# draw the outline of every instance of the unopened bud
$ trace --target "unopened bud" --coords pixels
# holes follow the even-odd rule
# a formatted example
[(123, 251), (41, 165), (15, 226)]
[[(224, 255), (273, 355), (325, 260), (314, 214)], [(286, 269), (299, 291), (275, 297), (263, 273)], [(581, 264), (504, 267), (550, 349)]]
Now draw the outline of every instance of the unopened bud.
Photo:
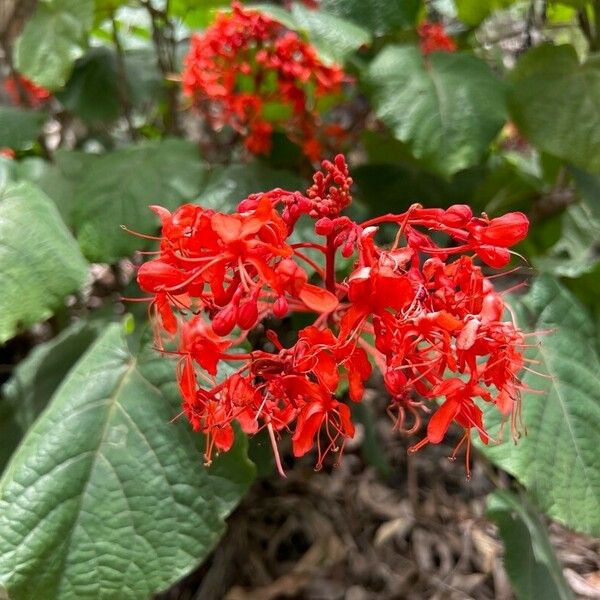
[(289, 308), (287, 300), (284, 296), (279, 296), (273, 305), (273, 314), (278, 318), (282, 318), (286, 316), (288, 312)]
[(473, 215), (470, 207), (466, 205), (452, 205), (444, 213), (442, 217), (442, 224), (452, 227), (464, 227), (471, 219)]
[(258, 308), (256, 300), (252, 299), (244, 303), (240, 304), (237, 316), (237, 324), (243, 329), (250, 329), (255, 326), (258, 319)]
[(216, 314), (212, 322), (212, 326), (214, 333), (220, 336), (226, 336), (232, 331), (236, 324), (238, 313), (238, 309), (234, 304), (230, 304)]
[(334, 223), (329, 217), (324, 217), (320, 219), (315, 223), (315, 232), (319, 235), (327, 236), (331, 234), (334, 228)]

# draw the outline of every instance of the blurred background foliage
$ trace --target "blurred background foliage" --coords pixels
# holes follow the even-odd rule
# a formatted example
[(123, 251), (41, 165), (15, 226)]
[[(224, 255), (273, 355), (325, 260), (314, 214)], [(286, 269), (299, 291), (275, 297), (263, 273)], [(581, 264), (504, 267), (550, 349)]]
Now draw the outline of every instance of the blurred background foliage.
[[(173, 368), (152, 353), (143, 310), (120, 299), (134, 294), (135, 251), (151, 249), (153, 243), (124, 233), (121, 224), (151, 235), (158, 225), (146, 206), (157, 203), (172, 209), (187, 201), (229, 210), (250, 193), (278, 187), (304, 190), (313, 167), (292, 142), (277, 132), (270, 155), (250, 159), (231, 130), (211, 131), (181, 95), (179, 75), (192, 32), (205, 28), (229, 2), (213, 0), (4, 0), (0, 9), (1, 76), (14, 80), (18, 72), (52, 94), (37, 100), (22, 87), (0, 90), (0, 344), (2, 391), (0, 402), (0, 463), (5, 469), (0, 485), (0, 584), (11, 599), (144, 598), (170, 585), (208, 556), (225, 529), (225, 520), (257, 475), (241, 435), (235, 451), (202, 470), (200, 445), (183, 422), (168, 423), (178, 411)], [(507, 285), (528, 283), (529, 291), (514, 293), (513, 306), (524, 329), (546, 332), (529, 352), (544, 376), (528, 372), (524, 381), (543, 395), (524, 394), (523, 417), (530, 433), (515, 447), (510, 441), (481, 451), (526, 489), (516, 494), (501, 489), (489, 497), (489, 512), (507, 546), (506, 566), (518, 598), (570, 598), (537, 510), (580, 532), (600, 536), (600, 473), (597, 441), (600, 422), (600, 6), (599, 0), (324, 0), (316, 10), (299, 3), (255, 5), (312, 42), (324, 60), (341, 63), (354, 79), (335, 115), (353, 135), (345, 148), (355, 182), (356, 210), (365, 215), (402, 211), (415, 201), (429, 207), (465, 203), (492, 216), (516, 209), (527, 213), (533, 226)], [(443, 23), (459, 51), (421, 57), (417, 28), (425, 20)], [(363, 454), (386, 475), (386, 458), (371, 448)]]

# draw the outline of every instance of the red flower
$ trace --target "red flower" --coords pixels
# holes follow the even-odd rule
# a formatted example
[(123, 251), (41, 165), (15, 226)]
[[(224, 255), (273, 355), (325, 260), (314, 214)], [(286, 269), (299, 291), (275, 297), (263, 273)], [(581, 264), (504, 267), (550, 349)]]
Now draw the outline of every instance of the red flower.
[[(305, 194), (277, 189), (248, 196), (231, 215), (189, 204), (173, 212), (154, 206), (162, 225), (158, 256), (139, 267), (138, 285), (150, 294), (159, 349), (164, 352), (162, 336), (177, 344), (177, 379), (184, 411), (193, 428), (206, 436), (205, 460), (209, 464), (213, 452), (229, 450), (234, 440), (232, 421), (237, 421), (248, 435), (267, 429), (279, 472), (284, 475), (276, 438), (291, 430), (293, 454), (300, 457), (316, 446), (318, 469), (329, 452), (341, 452), (354, 431), (349, 406), (336, 397), (341, 382), (347, 382), (349, 400), (361, 403), (373, 363), (380, 368), (391, 399), (388, 409), (396, 429), (412, 433), (419, 429), (428, 402), (435, 410), (428, 423), (426, 437), (410, 449), (414, 451), (429, 443), (440, 444), (453, 421), (466, 431), (459, 445), (466, 443), (469, 470), (471, 433), (475, 428), (484, 444), (490, 440), (484, 426), (481, 402), (489, 403), (510, 420), (514, 437), (519, 420), (522, 385), (519, 375), (525, 361), (522, 352), (525, 336), (511, 321), (504, 321), (505, 302), (475, 261), (480, 258), (490, 266), (504, 266), (510, 258), (509, 248), (527, 236), (528, 220), (521, 212), (498, 217), (474, 216), (469, 206), (457, 205), (442, 209), (414, 205), (400, 215), (389, 214), (358, 223), (340, 213), (350, 204), (352, 179), (342, 155), (325, 162)], [(301, 330), (290, 347), (284, 347), (274, 332), (263, 328), (270, 314), (281, 319), (294, 312), (309, 313), (315, 321)], [(324, 243), (291, 238), (302, 215), (315, 219), (315, 233)], [(348, 277), (339, 278), (334, 267), (338, 252), (356, 261)], [(397, 228), (393, 244), (383, 247), (377, 242), (377, 229), (383, 224)], [(250, 346), (248, 332), (261, 324), (270, 345)], [(432, 401), (441, 395), (445, 400), (438, 408)], [(311, 267), (315, 279), (309, 279), (306, 267)], [(231, 373), (218, 383), (216, 375)]]
[(316, 397), (312, 402), (306, 403), (303, 409), (299, 412), (295, 431), (292, 437), (293, 450), (294, 456), (299, 457), (304, 455), (313, 447), (316, 435), (321, 429), (325, 429), (325, 449), (318, 443), (318, 457), (316, 467), (320, 468), (326, 455), (331, 451), (337, 451), (340, 438), (342, 446), (345, 442), (345, 438), (353, 438), (355, 431), (351, 418), (350, 410), (348, 406), (335, 400), (331, 395), (323, 390), (319, 390)]
[(20, 106), (24, 105), (33, 108), (38, 108), (51, 99), (52, 95), (50, 91), (36, 84), (21, 74), (8, 76), (5, 80), (4, 85), (5, 89), (14, 105)]
[(434, 52), (456, 52), (456, 44), (453, 39), (447, 35), (442, 24), (423, 22), (418, 29), (418, 34), (421, 39), (420, 44), (422, 54), (426, 56)]
[[(214, 23), (202, 33), (193, 36), (182, 77), (184, 91), (216, 130), (226, 124), (243, 135), (246, 148), (255, 155), (270, 152), (272, 134), (275, 129), (283, 131), (293, 141), (299, 144), (311, 160), (318, 160), (328, 140), (321, 132), (321, 118), (315, 107), (318, 99), (324, 96), (334, 96), (340, 93), (342, 84), (346, 77), (341, 68), (322, 64), (315, 50), (298, 35), (267, 15), (244, 8), (234, 1), (232, 13), (219, 15)], [(281, 109), (277, 107), (290, 107), (292, 114)]]

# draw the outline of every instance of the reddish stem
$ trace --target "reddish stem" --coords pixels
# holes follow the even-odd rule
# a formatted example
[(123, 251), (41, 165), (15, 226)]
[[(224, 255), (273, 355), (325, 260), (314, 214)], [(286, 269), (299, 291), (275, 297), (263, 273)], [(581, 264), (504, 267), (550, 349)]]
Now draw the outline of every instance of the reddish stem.
[(334, 244), (334, 234), (327, 235), (326, 254), (326, 270), (325, 281), (326, 287), (330, 292), (335, 293), (336, 291), (335, 266), (335, 260), (336, 248)]

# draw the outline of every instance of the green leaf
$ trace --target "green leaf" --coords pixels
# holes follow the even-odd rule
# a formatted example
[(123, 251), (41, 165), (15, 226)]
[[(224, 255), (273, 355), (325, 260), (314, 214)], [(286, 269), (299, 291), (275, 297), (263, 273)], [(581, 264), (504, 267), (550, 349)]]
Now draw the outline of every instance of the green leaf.
[(251, 9), (268, 15), (291, 30), (295, 30), (298, 26), (290, 11), (276, 4), (266, 3), (252, 3), (250, 6)]
[(588, 206), (581, 202), (569, 207), (562, 216), (562, 228), (560, 240), (549, 250), (548, 255), (537, 258), (534, 263), (540, 271), (547, 272), (557, 276), (575, 278), (587, 273), (592, 272), (600, 259), (600, 220), (596, 218)]
[(53, 339), (36, 346), (26, 358), (18, 364), (9, 380), (0, 389), (0, 438), (3, 442), (0, 446), (0, 472), (25, 433), (48, 403), (52, 395), (71, 368), (99, 334), (99, 324), (79, 322), (70, 326)]
[(306, 181), (297, 175), (285, 170), (274, 169), (259, 160), (248, 164), (233, 164), (224, 168), (216, 168), (211, 172), (205, 187), (196, 202), (204, 207), (224, 211), (231, 211), (236, 210), (238, 203), (252, 193), (268, 191), (277, 187), (293, 191), (304, 191), (307, 187)]
[(188, 425), (182, 420), (171, 423), (175, 411), (162, 390), (168, 381), (173, 381), (173, 363), (147, 350), (131, 354), (119, 324), (109, 326), (72, 370), (13, 457), (0, 483), (0, 585), (5, 587), (12, 600), (39, 598), (70, 600), (89, 598), (144, 600), (175, 582), (208, 555), (225, 529), (224, 519), (233, 509), (254, 477), (254, 468), (245, 457), (245, 446), (240, 440), (226, 464), (206, 470)]
[(594, 216), (595, 219), (600, 219), (600, 176), (595, 176), (580, 170), (573, 167), (570, 171), (582, 200), (588, 207)]
[(97, 160), (97, 156), (79, 151), (71, 151), (59, 148), (54, 154), (54, 162), (50, 163), (37, 157), (30, 157), (18, 162), (16, 172), (17, 180), (31, 181), (51, 198), (57, 207), (65, 223), (71, 228), (73, 227), (73, 210), (76, 204), (75, 189), (75, 183), (92, 163)]
[(87, 36), (93, 24), (94, 12), (94, 0), (40, 0), (33, 18), (26, 25), (15, 46), (15, 65), (18, 70), (37, 84), (52, 90), (56, 90), (64, 86), (71, 72), (74, 62), (83, 55), (87, 40)]
[(30, 144), (37, 139), (40, 133), (47, 116), (45, 113), (36, 111), (22, 109), (14, 107), (0, 107), (0, 147), (6, 147), (15, 149), (19, 149)]
[(372, 32), (377, 35), (381, 35), (396, 29), (405, 28), (414, 26), (421, 4), (421, 0), (322, 0), (320, 7), (327, 12), (348, 19)]
[(505, 9), (515, 2), (515, 0), (455, 0), (456, 5), (459, 18), (465, 23), (472, 26), (477, 26), (489, 15), (495, 11)]
[(84, 57), (76, 62), (73, 72), (65, 88), (56, 96), (65, 107), (65, 108), (79, 116), (85, 121), (90, 123), (109, 122), (114, 120), (120, 115), (117, 68), (114, 54), (104, 47), (92, 48)]
[(230, 8), (231, 4), (230, 0), (204, 0), (200, 3), (196, 0), (171, 0), (169, 7), (169, 13), (170, 15), (182, 18), (186, 26), (192, 29), (202, 29), (210, 25), (214, 19), (217, 12), (221, 9), (226, 9)]
[(519, 62), (513, 74), (514, 86), (509, 98), (509, 104), (512, 117), (522, 134), (537, 148), (570, 162), (583, 169), (595, 173), (600, 173), (600, 55), (591, 55), (586, 63), (580, 65), (574, 48), (570, 45), (557, 47), (544, 45), (527, 52)]
[(76, 236), (84, 253), (91, 261), (112, 262), (137, 250), (148, 247), (148, 242), (124, 232), (120, 226), (125, 225), (137, 231), (148, 233), (157, 228), (156, 216), (148, 209), (148, 205), (156, 204), (173, 209), (197, 196), (205, 176), (205, 166), (198, 156), (195, 146), (189, 141), (173, 140), (145, 142), (98, 156), (87, 162), (85, 169), (79, 172), (74, 181), (74, 201), (73, 220)]
[(158, 68), (155, 49), (150, 46), (143, 46), (143, 47), (126, 50), (124, 58), (126, 75), (128, 86), (128, 91), (133, 105), (147, 111), (148, 107), (159, 103), (165, 97), (165, 88), (163, 78)]
[(509, 161), (506, 155), (494, 157), (490, 162), (490, 169), (485, 179), (476, 191), (470, 203), (480, 208), (490, 215), (499, 215), (511, 211), (519, 210), (525, 212), (529, 210), (534, 199), (539, 197), (543, 185), (537, 175), (523, 168), (525, 162), (522, 154), (518, 162)]
[(252, 5), (251, 8), (270, 16), (284, 25), (291, 30), (303, 33), (317, 50), (321, 58), (327, 62), (343, 63), (347, 57), (362, 46), (370, 44), (371, 36), (367, 30), (353, 22), (321, 10), (311, 10), (298, 3), (294, 3), (290, 13), (278, 5), (266, 4), (260, 4)]
[(410, 144), (414, 156), (423, 161), (436, 171), (446, 176), (480, 163), (506, 118), (505, 89), (485, 62), (471, 55), (460, 53), (434, 53), (425, 61), (417, 48), (410, 46), (389, 46), (380, 53), (369, 67), (368, 79), (374, 87), (373, 102), (377, 116), (391, 128), (397, 139)]
[(319, 53), (322, 58), (330, 62), (343, 63), (348, 56), (361, 47), (371, 43), (371, 34), (362, 27), (352, 22), (320, 10), (316, 11), (307, 8), (301, 4), (297, 3), (292, 6), (292, 15), (296, 23), (295, 29), (305, 33)]
[[(600, 536), (600, 472), (597, 453), (597, 435), (600, 430), (600, 361), (595, 344), (595, 324), (578, 301), (555, 280), (547, 275), (536, 280), (528, 294), (513, 303), (519, 325), (526, 331), (547, 331), (538, 338), (539, 347), (529, 349), (527, 356), (539, 362), (532, 367), (544, 377), (528, 371), (523, 374), (523, 384), (542, 393), (523, 393), (522, 416), (529, 432), (515, 445), (510, 441), (479, 448), (495, 463), (513, 475), (527, 488), (536, 504), (550, 516), (574, 529)], [(496, 412), (487, 410), (485, 422), (493, 436), (497, 436), (501, 427)], [(528, 344), (535, 344), (535, 338), (529, 338)]]
[(20, 327), (27, 327), (40, 320), (50, 317), (54, 309), (60, 305), (66, 295), (79, 289), (86, 277), (87, 265), (71, 235), (63, 223), (55, 206), (40, 190), (27, 183), (9, 183), (0, 194), (0, 271), (2, 275), (2, 292), (0, 296), (0, 344), (12, 337)]
[(544, 600), (573, 600), (573, 595), (562, 574), (561, 568), (548, 537), (546, 530), (537, 513), (524, 496), (519, 497), (505, 490), (497, 490), (488, 497), (486, 515), (497, 524), (506, 549), (504, 563), (518, 600), (529, 600), (533, 598), (544, 598)]

